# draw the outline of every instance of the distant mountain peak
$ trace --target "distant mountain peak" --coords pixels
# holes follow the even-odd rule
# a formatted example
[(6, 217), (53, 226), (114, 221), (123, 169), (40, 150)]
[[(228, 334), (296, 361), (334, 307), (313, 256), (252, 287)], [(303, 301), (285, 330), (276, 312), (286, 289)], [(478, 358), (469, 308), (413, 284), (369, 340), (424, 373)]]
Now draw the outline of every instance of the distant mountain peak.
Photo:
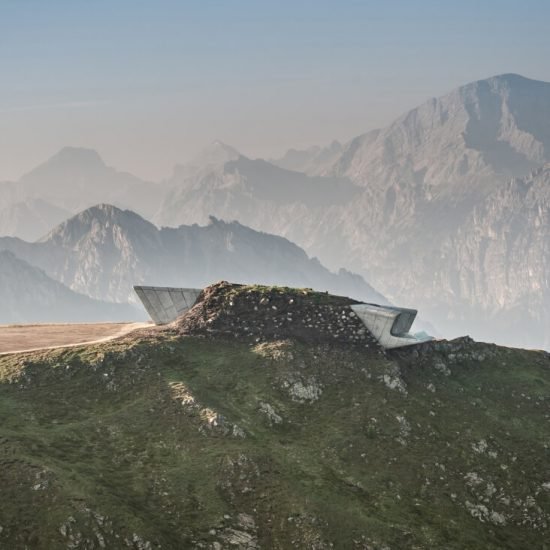
[(241, 155), (235, 148), (219, 140), (215, 140), (210, 145), (205, 148), (191, 161), (191, 165), (200, 167), (214, 165), (219, 165), (233, 160), (237, 160)]
[(210, 147), (212, 147), (221, 148), (227, 150), (236, 151), (233, 147), (218, 139), (214, 139), (210, 145)]
[(130, 210), (123, 210), (110, 204), (102, 203), (88, 208), (73, 216), (57, 226), (39, 242), (45, 242), (53, 240), (70, 240), (76, 235), (81, 235), (90, 228), (95, 225), (103, 228), (116, 226), (137, 233), (141, 232), (145, 233), (151, 231), (156, 232), (156, 226), (143, 218), (138, 214)]
[(98, 166), (105, 167), (105, 163), (97, 151), (93, 149), (80, 147), (65, 146), (47, 161), (47, 164), (68, 164), (80, 167), (85, 166)]
[(139, 220), (145, 223), (152, 225), (138, 214), (130, 210), (119, 208), (111, 204), (101, 203), (88, 208), (77, 214), (65, 222), (66, 223), (70, 222), (73, 220), (84, 220), (97, 219), (103, 221), (113, 221), (117, 222), (129, 219)]
[(183, 164), (177, 164), (174, 168), (171, 180), (181, 180), (205, 171), (222, 168), (226, 163), (237, 160), (242, 157), (241, 153), (231, 146), (219, 140), (215, 140), (206, 147), (191, 160)]
[(80, 176), (83, 174), (91, 174), (93, 175), (104, 172), (108, 169), (98, 152), (92, 149), (73, 147), (64, 147), (47, 160), (22, 177), (20, 181), (24, 183), (33, 182), (41, 183), (46, 178), (52, 178), (58, 181), (69, 176)]
[(506, 90), (513, 90), (529, 88), (549, 87), (550, 83), (542, 81), (531, 79), (515, 73), (503, 73), (468, 83), (458, 88), (459, 91), (467, 89), (478, 88), (485, 86), (495, 91)]
[(495, 75), (484, 80), (492, 81), (511, 82), (541, 82), (536, 80), (528, 78), (522, 75), (515, 73), (505, 73), (501, 74)]

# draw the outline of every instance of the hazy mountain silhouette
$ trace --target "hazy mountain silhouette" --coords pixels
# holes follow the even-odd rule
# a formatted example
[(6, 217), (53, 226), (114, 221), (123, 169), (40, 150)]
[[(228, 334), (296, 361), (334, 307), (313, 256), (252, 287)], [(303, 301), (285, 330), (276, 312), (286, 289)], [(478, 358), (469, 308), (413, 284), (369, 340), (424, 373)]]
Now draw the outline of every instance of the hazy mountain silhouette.
[(0, 324), (44, 322), (86, 322), (134, 320), (144, 318), (143, 313), (131, 305), (107, 303), (95, 300), (81, 294), (77, 294), (62, 284), (50, 278), (41, 270), (16, 257), (12, 252), (4, 250), (0, 252), (0, 300), (2, 304), (0, 311)]
[[(107, 202), (133, 209), (146, 216), (151, 216), (157, 210), (161, 197), (161, 186), (143, 181), (128, 173), (118, 171), (106, 165), (96, 151), (77, 147), (65, 147), (52, 157), (22, 177), (18, 182), (0, 184), (0, 210), (6, 211), (11, 208), (21, 208), (21, 204), (31, 204), (38, 199), (53, 207), (72, 214), (101, 202)], [(11, 227), (1, 227), (6, 235), (10, 232), (20, 237), (36, 234), (34, 228), (21, 228), (16, 231)], [(29, 216), (29, 226), (35, 222)], [(44, 215), (45, 208), (39, 210)], [(52, 228), (53, 224), (48, 226), (47, 231)]]
[(336, 140), (326, 147), (313, 146), (305, 150), (290, 149), (280, 158), (271, 160), (270, 162), (284, 169), (306, 173), (310, 175), (319, 175), (325, 172), (339, 159), (343, 149), (343, 145)]
[(206, 165), (189, 175), (180, 171), (167, 183), (168, 189), (164, 200), (154, 220), (162, 225), (176, 226), (182, 223), (198, 222), (203, 224), (211, 213), (223, 212), (225, 218), (241, 220), (253, 217), (256, 210), (258, 201), (278, 207), (282, 206), (292, 209), (327, 207), (349, 203), (361, 190), (345, 177), (331, 177), (309, 176), (303, 173), (284, 169), (261, 159), (252, 160), (241, 155), (237, 159), (225, 161), (217, 165)]
[(339, 293), (370, 301), (387, 301), (360, 277), (344, 270), (332, 274), (316, 260), (308, 258), (304, 251), (284, 238), (254, 231), (235, 222), (228, 223), (212, 218), (207, 226), (194, 225), (159, 229), (131, 211), (123, 211), (110, 205), (99, 205), (83, 212), (62, 223), (37, 243), (29, 243), (13, 238), (0, 238), (0, 249), (9, 249), (28, 262), (43, 269), (49, 276), (77, 291), (95, 298), (117, 302), (137, 301), (131, 286), (138, 284), (202, 287), (214, 281), (224, 279), (233, 281), (308, 287)]
[(6, 206), (0, 210), (0, 236), (16, 236), (29, 241), (34, 241), (46, 234), (51, 228), (60, 223), (71, 214), (69, 211), (50, 204), (39, 198), (31, 198)]

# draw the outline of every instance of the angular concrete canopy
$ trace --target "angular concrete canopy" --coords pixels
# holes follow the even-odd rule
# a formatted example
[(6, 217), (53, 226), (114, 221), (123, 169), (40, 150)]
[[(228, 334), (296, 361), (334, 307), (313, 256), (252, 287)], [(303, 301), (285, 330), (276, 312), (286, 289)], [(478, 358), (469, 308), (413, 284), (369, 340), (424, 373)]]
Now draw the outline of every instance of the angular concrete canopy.
[(378, 341), (383, 348), (389, 349), (413, 345), (426, 341), (429, 337), (421, 339), (417, 338), (408, 332), (412, 326), (418, 310), (364, 303), (350, 306), (366, 327)]
[(142, 286), (134, 286), (134, 289), (155, 324), (159, 325), (164, 324), (168, 324), (193, 307), (202, 289), (162, 287)]

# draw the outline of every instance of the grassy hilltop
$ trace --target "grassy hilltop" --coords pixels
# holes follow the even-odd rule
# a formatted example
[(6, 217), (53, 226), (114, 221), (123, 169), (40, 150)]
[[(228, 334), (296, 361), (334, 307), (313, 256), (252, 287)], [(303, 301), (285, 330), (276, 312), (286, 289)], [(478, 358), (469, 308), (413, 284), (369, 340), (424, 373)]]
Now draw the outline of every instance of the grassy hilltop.
[[(329, 321), (335, 336), (322, 342), (311, 337), (315, 310), (321, 316), (346, 307), (346, 301), (307, 291), (219, 285), (206, 293), (184, 322), (101, 345), (0, 357), (0, 548), (13, 549), (301, 548), (322, 549), (546, 549), (550, 538), (550, 358), (542, 352), (509, 349), (465, 340), (438, 342), (387, 354), (357, 333), (354, 343), (344, 344), (338, 336), (338, 321)], [(293, 338), (292, 323), (306, 327)]]

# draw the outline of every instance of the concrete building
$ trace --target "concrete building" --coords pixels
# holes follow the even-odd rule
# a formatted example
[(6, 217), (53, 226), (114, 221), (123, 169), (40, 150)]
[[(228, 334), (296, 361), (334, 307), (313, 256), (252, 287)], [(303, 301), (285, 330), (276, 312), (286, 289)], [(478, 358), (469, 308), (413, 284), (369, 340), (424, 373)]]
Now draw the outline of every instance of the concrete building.
[[(431, 338), (418, 338), (409, 332), (417, 314), (417, 310), (387, 306), (382, 306), (374, 304), (362, 303), (349, 306), (383, 348), (390, 349), (418, 344)], [(193, 307), (202, 289), (143, 286), (134, 286), (135, 291), (155, 324), (160, 325), (171, 323)]]
[(408, 332), (409, 331), (417, 315), (417, 310), (387, 306), (381, 306), (374, 304), (369, 304), (364, 303), (350, 306), (365, 326), (378, 341), (383, 348), (390, 349), (417, 344), (431, 339), (430, 337), (422, 338), (418, 338)]
[(193, 307), (202, 289), (164, 287), (142, 286), (134, 286), (134, 289), (154, 323), (158, 325), (167, 324), (173, 321)]

